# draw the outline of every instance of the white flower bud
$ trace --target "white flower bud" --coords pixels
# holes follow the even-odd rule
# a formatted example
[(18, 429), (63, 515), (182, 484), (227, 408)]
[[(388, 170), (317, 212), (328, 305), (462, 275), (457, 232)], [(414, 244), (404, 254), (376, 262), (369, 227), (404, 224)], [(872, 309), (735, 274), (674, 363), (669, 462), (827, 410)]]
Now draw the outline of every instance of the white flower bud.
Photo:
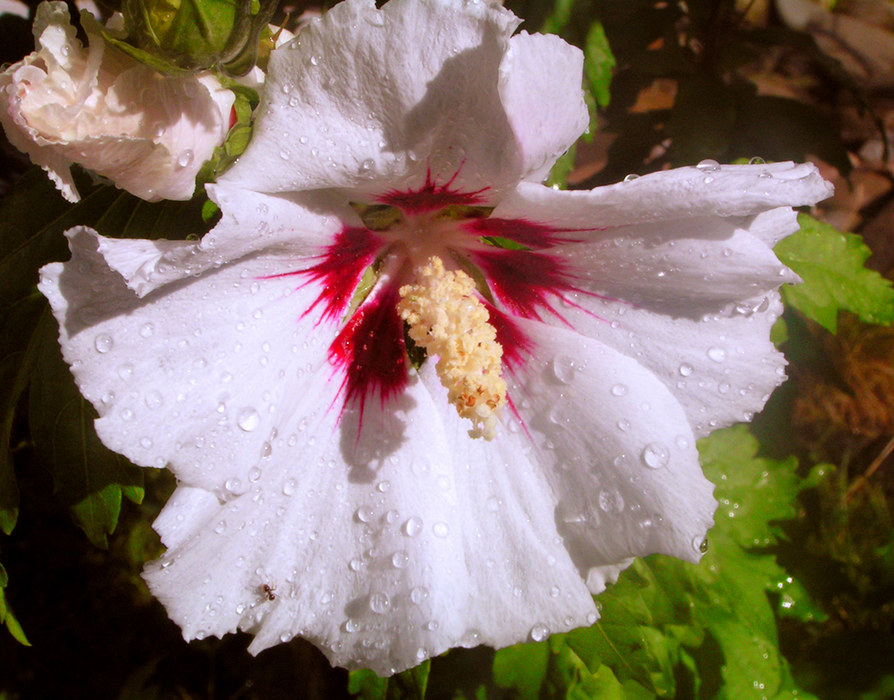
[(69, 168), (74, 162), (111, 180), (117, 186), (151, 202), (164, 199), (187, 200), (193, 195), (196, 173), (226, 136), (234, 96), (211, 75), (167, 77), (109, 47), (99, 34), (101, 27), (86, 13), (81, 18), (89, 40), (86, 48), (81, 45), (70, 22), (65, 2), (46, 2), (38, 7), (34, 28), (37, 50), (0, 74), (0, 120), (11, 143), (44, 169), (68, 201), (77, 202), (79, 197)]

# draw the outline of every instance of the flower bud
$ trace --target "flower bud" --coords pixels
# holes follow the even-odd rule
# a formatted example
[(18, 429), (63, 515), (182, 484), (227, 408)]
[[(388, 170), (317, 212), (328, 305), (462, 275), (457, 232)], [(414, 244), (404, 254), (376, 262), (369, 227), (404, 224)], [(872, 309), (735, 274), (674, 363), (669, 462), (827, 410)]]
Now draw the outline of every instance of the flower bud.
[(254, 65), (259, 43), (259, 35), (266, 28), (278, 0), (162, 0), (124, 0), (123, 11), (130, 41), (143, 50), (182, 68), (193, 70), (219, 67), (234, 75), (244, 74)]
[(88, 47), (82, 47), (70, 22), (65, 2), (45, 2), (38, 7), (34, 28), (37, 50), (0, 74), (0, 120), (10, 142), (43, 168), (68, 200), (76, 203), (79, 198), (69, 167), (75, 162), (112, 181), (115, 185), (149, 201), (190, 198), (194, 192), (196, 174), (226, 137), (234, 95), (210, 75), (164, 76), (118, 51), (102, 39), (103, 27), (84, 12), (81, 20), (88, 38)]

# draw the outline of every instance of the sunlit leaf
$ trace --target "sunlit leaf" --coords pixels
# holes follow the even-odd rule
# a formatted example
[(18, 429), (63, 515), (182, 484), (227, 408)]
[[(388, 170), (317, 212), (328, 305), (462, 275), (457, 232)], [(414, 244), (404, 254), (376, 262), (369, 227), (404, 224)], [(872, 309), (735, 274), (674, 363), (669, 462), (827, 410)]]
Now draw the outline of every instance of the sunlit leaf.
[(361, 700), (397, 700), (403, 698), (410, 700), (424, 700), (426, 693), (431, 662), (427, 660), (418, 666), (387, 678), (380, 677), (371, 670), (363, 669), (350, 672), (349, 676), (348, 691), (353, 694)]
[(864, 263), (871, 253), (859, 235), (841, 232), (804, 214), (799, 216), (801, 230), (778, 243), (774, 250), (781, 261), (791, 268), (804, 280), (803, 284), (783, 286), (783, 295), (786, 302), (831, 332), (836, 332), (838, 311), (850, 311), (866, 322), (884, 324), (894, 322), (894, 292), (891, 282), (876, 272), (865, 268)]

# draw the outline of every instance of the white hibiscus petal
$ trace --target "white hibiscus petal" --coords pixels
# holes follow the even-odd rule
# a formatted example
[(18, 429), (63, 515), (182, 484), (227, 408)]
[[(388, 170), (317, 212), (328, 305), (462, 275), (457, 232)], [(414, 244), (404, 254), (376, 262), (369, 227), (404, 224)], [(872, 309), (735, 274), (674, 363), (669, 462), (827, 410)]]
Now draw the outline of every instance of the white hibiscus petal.
[[(459, 172), (453, 187), (466, 190), (496, 189), (519, 180), (521, 160), (496, 88), (500, 63), (518, 19), (501, 8), (483, 3), (461, 4), (439, 0), (395, 0), (376, 10), (372, 0), (347, 0), (306, 26), (285, 49), (271, 54), (267, 84), (251, 147), (221, 180), (259, 191), (276, 191), (330, 187), (359, 187), (374, 193), (392, 189), (399, 180), (406, 186), (420, 186), (429, 170), (441, 185)], [(466, 160), (475, 167), (462, 168)]]
[[(83, 395), (95, 405), (100, 415), (95, 427), (104, 443), (139, 465), (162, 467), (168, 464), (181, 481), (225, 494), (238, 494), (248, 488), (254, 471), (263, 466), (279, 424), (279, 412), (303, 395), (301, 386), (326, 363), (327, 348), (337, 329), (316, 323), (316, 316), (303, 316), (321, 290), (294, 277), (266, 277), (282, 271), (282, 259), (253, 258), (139, 299), (125, 288), (122, 278), (108, 268), (97, 251), (98, 237), (87, 228), (70, 232), (73, 261), (44, 267), (40, 286), (60, 323), (60, 342)], [(335, 397), (339, 385), (333, 380), (326, 397), (306, 397), (318, 405), (304, 407), (303, 414), (310, 421), (315, 410), (325, 411)]]
[(582, 295), (571, 295), (570, 300), (586, 308), (587, 312), (570, 307), (562, 308), (563, 315), (578, 332), (598, 340), (637, 360), (644, 367), (652, 371), (677, 398), (684, 408), (697, 437), (702, 437), (714, 430), (734, 423), (748, 420), (763, 407), (773, 390), (785, 380), (785, 359), (769, 339), (770, 329), (783, 310), (778, 293), (773, 291), (761, 296), (738, 301), (722, 312), (709, 314), (697, 319), (676, 318), (644, 309), (596, 300)]
[[(452, 646), (487, 643), (501, 647), (531, 634), (535, 637), (595, 621), (595, 608), (582, 580), (557, 540), (551, 506), (537, 495), (545, 484), (509, 446), (498, 450), (471, 440), (455, 414), (441, 414), (426, 387), (415, 378), (396, 405), (367, 404), (360, 431), (357, 411), (344, 414), (329, 413), (309, 440), (294, 449), (297, 459), (275, 458), (248, 493), (219, 506), (192, 538), (179, 543), (147, 571), (147, 581), (189, 638), (247, 628), (257, 635), (249, 650), (255, 653), (298, 634), (313, 640), (337, 665), (372, 668), (385, 675), (413, 665)], [(175, 499), (160, 524), (165, 537), (185, 504)], [(471, 449), (455, 451), (455, 440)], [(435, 376), (437, 399), (444, 393)], [(423, 440), (428, 448), (422, 454), (417, 447)], [(441, 418), (451, 417), (446, 432)]]
[(524, 179), (538, 181), (544, 179), (555, 161), (568, 149), (587, 127), (589, 118), (580, 82), (583, 66), (583, 53), (554, 35), (532, 35), (522, 32), (512, 38), (500, 68), (500, 95), (524, 160)]
[[(641, 307), (663, 311), (675, 317), (698, 318), (705, 313), (777, 289), (781, 283), (796, 283), (801, 279), (781, 263), (770, 248), (749, 231), (754, 218), (736, 217), (700, 217), (641, 224), (614, 229), (593, 236), (598, 241), (553, 247), (548, 251), (549, 255), (562, 261), (571, 279), (571, 284), (578, 289)], [(761, 233), (765, 232), (765, 221), (760, 219)]]
[(813, 164), (774, 163), (759, 165), (711, 165), (709, 170), (697, 167), (687, 167), (653, 173), (627, 181), (586, 191), (558, 191), (533, 183), (523, 182), (500, 203), (492, 215), (499, 218), (526, 217), (533, 221), (562, 228), (599, 229), (691, 217), (714, 216), (723, 217), (748, 216), (779, 207), (790, 207), (812, 204), (833, 194), (831, 184), (823, 180)]
[(269, 195), (222, 185), (208, 185), (208, 192), (212, 199), (222, 207), (223, 216), (220, 222), (197, 243), (180, 241), (129, 239), (100, 239), (99, 250), (110, 267), (121, 275), (129, 287), (141, 297), (171, 282), (186, 279), (247, 256), (264, 252), (288, 256), (295, 260), (291, 269), (302, 267), (301, 259), (318, 254), (341, 228), (359, 221), (348, 207), (328, 206), (328, 198), (321, 194), (302, 195), (294, 194)]
[(585, 578), (591, 568), (609, 567), (607, 571), (595, 571), (590, 583), (595, 586), (631, 557), (658, 552), (697, 562), (700, 555), (699, 546), (711, 524), (716, 503), (712, 496), (713, 486), (702, 474), (691, 428), (683, 408), (670, 391), (647, 369), (634, 360), (597, 341), (567, 330), (550, 328), (533, 322), (519, 321), (520, 326), (536, 346), (532, 362), (508, 376), (509, 394), (533, 444), (531, 459), (541, 465), (556, 502), (555, 522), (576, 565)]

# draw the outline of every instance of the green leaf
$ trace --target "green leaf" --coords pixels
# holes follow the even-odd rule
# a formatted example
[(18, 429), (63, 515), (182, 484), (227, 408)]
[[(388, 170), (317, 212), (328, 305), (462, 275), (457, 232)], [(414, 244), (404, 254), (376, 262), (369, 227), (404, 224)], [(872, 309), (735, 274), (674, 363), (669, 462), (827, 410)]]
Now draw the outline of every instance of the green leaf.
[(3, 623), (16, 641), (25, 646), (31, 646), (20, 624), (16, 618), (6, 598), (5, 591), (8, 584), (8, 575), (2, 564), (0, 564), (0, 623)]
[(520, 644), (498, 650), (494, 658), (493, 673), (494, 682), (500, 687), (513, 690), (515, 695), (521, 700), (537, 700), (540, 696), (550, 662), (550, 649), (546, 642), (539, 643)]
[(878, 273), (865, 268), (864, 263), (871, 253), (859, 235), (840, 232), (828, 225), (803, 214), (799, 216), (801, 230), (779, 242), (774, 250), (781, 261), (792, 269), (804, 280), (803, 284), (783, 286), (783, 297), (786, 302), (831, 332), (836, 333), (838, 312), (842, 310), (852, 312), (865, 322), (883, 324), (894, 322), (894, 291), (890, 282)]
[(374, 672), (368, 669), (355, 670), (349, 673), (348, 691), (362, 700), (397, 700), (401, 699), (424, 700), (426, 694), (431, 662), (427, 660), (418, 666), (387, 678), (380, 677)]
[(586, 80), (590, 90), (594, 97), (598, 106), (605, 107), (610, 103), (610, 86), (616, 63), (615, 57), (612, 53), (603, 25), (599, 22), (594, 22), (588, 31), (585, 44), (585, 59), (584, 68)]
[[(784, 537), (779, 523), (796, 515), (792, 503), (800, 491), (813, 485), (817, 477), (800, 478), (794, 458), (778, 461), (756, 458), (758, 444), (744, 426), (717, 432), (699, 444), (706, 475), (716, 484), (715, 496), (720, 503), (708, 553), (698, 566), (658, 554), (635, 562), (598, 599), (602, 615), (597, 625), (550, 638), (548, 663), (542, 659), (543, 650), (530, 644), (501, 651), (504, 667), (495, 667), (495, 681), (527, 697), (562, 697), (601, 679), (605, 693), (619, 697), (784, 697), (798, 690), (800, 697), (810, 697), (797, 688), (777, 643), (776, 612), (808, 619), (819, 613), (804, 589), (766, 550)], [(524, 669), (510, 667), (510, 660)]]
[(81, 396), (61, 355), (56, 338), (58, 331), (55, 321), (47, 310), (42, 318), (35, 334), (38, 347), (35, 370), (29, 397), (29, 419), (35, 450), (52, 473), (56, 495), (70, 510), (76, 522), (95, 546), (107, 548), (107, 536), (115, 530), (123, 496), (138, 504), (143, 498), (142, 470), (129, 464), (123, 457), (107, 449), (96, 435), (93, 423), (97, 416), (91, 405)]

